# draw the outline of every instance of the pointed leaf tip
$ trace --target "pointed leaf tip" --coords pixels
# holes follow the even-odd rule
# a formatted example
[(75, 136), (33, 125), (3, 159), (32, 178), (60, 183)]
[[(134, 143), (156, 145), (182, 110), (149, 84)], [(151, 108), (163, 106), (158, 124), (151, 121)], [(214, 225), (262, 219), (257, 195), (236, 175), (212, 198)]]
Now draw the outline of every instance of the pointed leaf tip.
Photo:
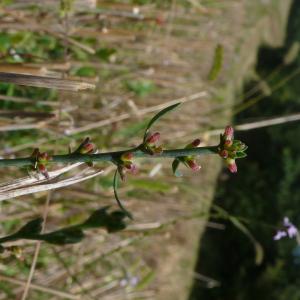
[(180, 163), (179, 159), (176, 158), (176, 160), (175, 158), (172, 164), (172, 168), (173, 174), (177, 177), (181, 177), (182, 175), (180, 171), (178, 169)]
[(169, 112), (173, 110), (182, 103), (180, 102), (175, 104), (174, 104), (165, 108), (157, 113), (149, 122), (146, 128), (143, 140), (145, 143), (149, 130), (155, 122), (159, 120), (162, 116)]

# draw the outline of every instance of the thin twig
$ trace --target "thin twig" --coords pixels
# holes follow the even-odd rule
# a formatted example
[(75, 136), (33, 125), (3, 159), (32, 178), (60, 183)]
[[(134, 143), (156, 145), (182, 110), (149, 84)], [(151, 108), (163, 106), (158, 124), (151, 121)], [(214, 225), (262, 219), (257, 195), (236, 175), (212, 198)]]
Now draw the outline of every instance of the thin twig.
[[(120, 151), (103, 153), (95, 154), (74, 154), (76, 153), (61, 155), (56, 155), (52, 156), (49, 162), (50, 164), (59, 163), (68, 163), (85, 162), (85, 163), (105, 161), (108, 162), (115, 162), (119, 159), (122, 154), (129, 152), (133, 154), (134, 158), (151, 158), (155, 159), (160, 158), (172, 158), (189, 156), (196, 155), (201, 155), (214, 154), (218, 153), (218, 145), (212, 146), (191, 148), (175, 149), (165, 150), (160, 153), (153, 155), (135, 148)], [(16, 166), (20, 167), (25, 166), (33, 166), (35, 163), (34, 158), (30, 157), (11, 159), (0, 159), (0, 167)]]

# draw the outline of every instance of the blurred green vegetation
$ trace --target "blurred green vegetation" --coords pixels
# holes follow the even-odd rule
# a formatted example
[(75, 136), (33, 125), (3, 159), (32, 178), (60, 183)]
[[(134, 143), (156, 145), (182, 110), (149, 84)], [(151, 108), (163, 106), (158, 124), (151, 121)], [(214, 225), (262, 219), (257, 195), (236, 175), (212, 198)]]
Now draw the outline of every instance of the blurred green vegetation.
[[(300, 187), (299, 183), (300, 175), (300, 123), (288, 123), (286, 124), (263, 128), (237, 134), (238, 138), (249, 144), (248, 159), (240, 161), (238, 165), (239, 170), (237, 176), (226, 176), (225, 172), (219, 176), (219, 182), (215, 198), (215, 202), (233, 215), (245, 218), (245, 224), (264, 248), (265, 255), (263, 263), (258, 266), (254, 264), (253, 254), (253, 248), (248, 239), (229, 223), (225, 222), (226, 230), (208, 230), (202, 240), (200, 255), (196, 272), (212, 278), (220, 283), (219, 287), (210, 288), (205, 281), (195, 280), (190, 299), (230, 300), (237, 299), (268, 299), (293, 300), (300, 299), (300, 262), (299, 258), (300, 248), (295, 240), (286, 239), (274, 242), (273, 238), (276, 228), (281, 226), (283, 217), (287, 215), (297, 227), (300, 223), (299, 209), (300, 205)], [(273, 49), (262, 47), (259, 52), (256, 71), (260, 80), (247, 83), (244, 90), (245, 94), (263, 81), (271, 88), (295, 72), (295, 76), (288, 80), (283, 87), (271, 94), (262, 98), (259, 102), (236, 116), (235, 123), (240, 123), (266, 117), (286, 115), (300, 111), (300, 88), (298, 71), (300, 67), (300, 56), (296, 55), (293, 61), (288, 64), (284, 63), (286, 56), (294, 43), (300, 41), (299, 27), (300, 23), (300, 1), (294, 1), (290, 15), (287, 31), (286, 43), (283, 48)], [(262, 95), (263, 91), (260, 87), (252, 97)]]

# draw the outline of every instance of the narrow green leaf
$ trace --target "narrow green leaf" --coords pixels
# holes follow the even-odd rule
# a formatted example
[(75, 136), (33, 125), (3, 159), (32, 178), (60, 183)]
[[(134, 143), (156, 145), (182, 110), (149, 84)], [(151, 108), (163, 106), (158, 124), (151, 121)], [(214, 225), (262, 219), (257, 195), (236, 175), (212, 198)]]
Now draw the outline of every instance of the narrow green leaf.
[(160, 180), (149, 180), (149, 178), (145, 179), (132, 179), (130, 183), (134, 188), (139, 189), (150, 191), (157, 192), (168, 192), (172, 187), (172, 185), (167, 183)]
[(235, 158), (242, 158), (247, 157), (247, 154), (243, 152), (237, 152), (235, 156), (237, 157)]
[(173, 174), (177, 177), (181, 177), (182, 175), (180, 171), (179, 172), (178, 168), (180, 164), (180, 160), (176, 158), (176, 160), (175, 158), (172, 164), (172, 166)]
[(125, 84), (128, 90), (134, 92), (137, 96), (142, 97), (146, 96), (155, 90), (155, 85), (152, 81), (148, 80), (132, 80), (134, 81), (129, 81), (125, 82)]
[(223, 62), (223, 54), (224, 50), (222, 45), (219, 44), (215, 49), (214, 57), (212, 66), (208, 76), (208, 78), (210, 81), (214, 81), (218, 76), (221, 70)]
[(155, 274), (156, 273), (152, 270), (150, 270), (141, 280), (136, 287), (137, 290), (142, 290), (148, 287), (150, 283), (154, 280)]
[(148, 132), (152, 125), (164, 115), (170, 111), (174, 110), (175, 108), (181, 104), (180, 102), (173, 105), (167, 107), (159, 112), (151, 119), (146, 128), (144, 136), (144, 143), (147, 137)]
[(262, 247), (260, 243), (256, 240), (252, 234), (236, 217), (230, 216), (229, 215), (229, 220), (231, 221), (234, 226), (247, 236), (252, 243), (254, 247), (255, 254), (255, 263), (256, 265), (260, 265), (262, 263), (264, 255), (264, 252)]
[(116, 170), (114, 176), (113, 182), (114, 194), (116, 200), (120, 208), (129, 218), (133, 220), (133, 217), (131, 213), (127, 211), (123, 205), (122, 204), (119, 198), (117, 193), (118, 183), (118, 177), (119, 175), (118, 170)]

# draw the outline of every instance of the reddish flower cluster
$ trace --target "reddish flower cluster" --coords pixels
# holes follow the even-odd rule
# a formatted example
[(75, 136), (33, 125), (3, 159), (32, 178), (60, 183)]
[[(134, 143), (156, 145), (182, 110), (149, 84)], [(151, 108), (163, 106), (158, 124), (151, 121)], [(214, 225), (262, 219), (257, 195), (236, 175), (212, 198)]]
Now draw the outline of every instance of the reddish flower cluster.
[[(186, 166), (194, 171), (197, 171), (201, 169), (201, 166), (197, 164), (196, 160), (196, 156), (192, 155), (190, 156), (184, 156), (176, 157), (173, 162), (172, 165), (173, 172), (175, 176), (181, 176), (181, 173), (177, 170), (180, 164), (181, 163), (182, 163)], [(193, 142), (186, 145), (185, 149), (190, 149), (198, 147), (200, 144), (200, 139), (195, 139)]]
[(79, 146), (74, 152), (74, 153), (85, 154), (91, 154), (96, 152), (97, 150), (95, 144), (92, 143), (90, 138), (88, 136)]
[(40, 152), (38, 148), (35, 148), (31, 156), (34, 160), (34, 164), (33, 169), (34, 170), (42, 174), (48, 179), (49, 179), (49, 177), (48, 172), (46, 167), (51, 159), (53, 159), (46, 152), (42, 153)]
[(234, 130), (231, 126), (227, 126), (225, 129), (224, 134), (221, 134), (220, 139), (219, 150), (219, 154), (225, 161), (230, 172), (235, 173), (237, 172), (237, 166), (235, 160), (238, 158), (242, 158), (246, 156), (245, 152), (248, 147), (245, 144), (238, 140), (234, 140)]
[(122, 154), (120, 158), (120, 162), (118, 164), (118, 171), (122, 180), (125, 180), (125, 176), (126, 172), (130, 172), (132, 174), (136, 174), (138, 170), (136, 166), (132, 161), (133, 157), (133, 153), (132, 152), (128, 152), (123, 154)]
[[(183, 161), (186, 166), (190, 168), (194, 171), (199, 171), (201, 168), (201, 166), (197, 164), (196, 159), (195, 161), (195, 156), (185, 156), (187, 157), (183, 157)], [(199, 146), (201, 142), (200, 139), (195, 139), (194, 141), (186, 146), (185, 149), (189, 149), (198, 147)]]
[(158, 132), (156, 132), (152, 134), (150, 133), (148, 134), (145, 141), (143, 145), (144, 151), (152, 155), (159, 154), (163, 151), (162, 146), (158, 146), (155, 144), (159, 141), (160, 137), (160, 133)]
[[(93, 154), (97, 152), (97, 149), (95, 144), (91, 142), (91, 140), (88, 136), (79, 146), (73, 153), (76, 154)], [(89, 167), (93, 167), (93, 163), (92, 161), (90, 162), (86, 162), (86, 163)]]

